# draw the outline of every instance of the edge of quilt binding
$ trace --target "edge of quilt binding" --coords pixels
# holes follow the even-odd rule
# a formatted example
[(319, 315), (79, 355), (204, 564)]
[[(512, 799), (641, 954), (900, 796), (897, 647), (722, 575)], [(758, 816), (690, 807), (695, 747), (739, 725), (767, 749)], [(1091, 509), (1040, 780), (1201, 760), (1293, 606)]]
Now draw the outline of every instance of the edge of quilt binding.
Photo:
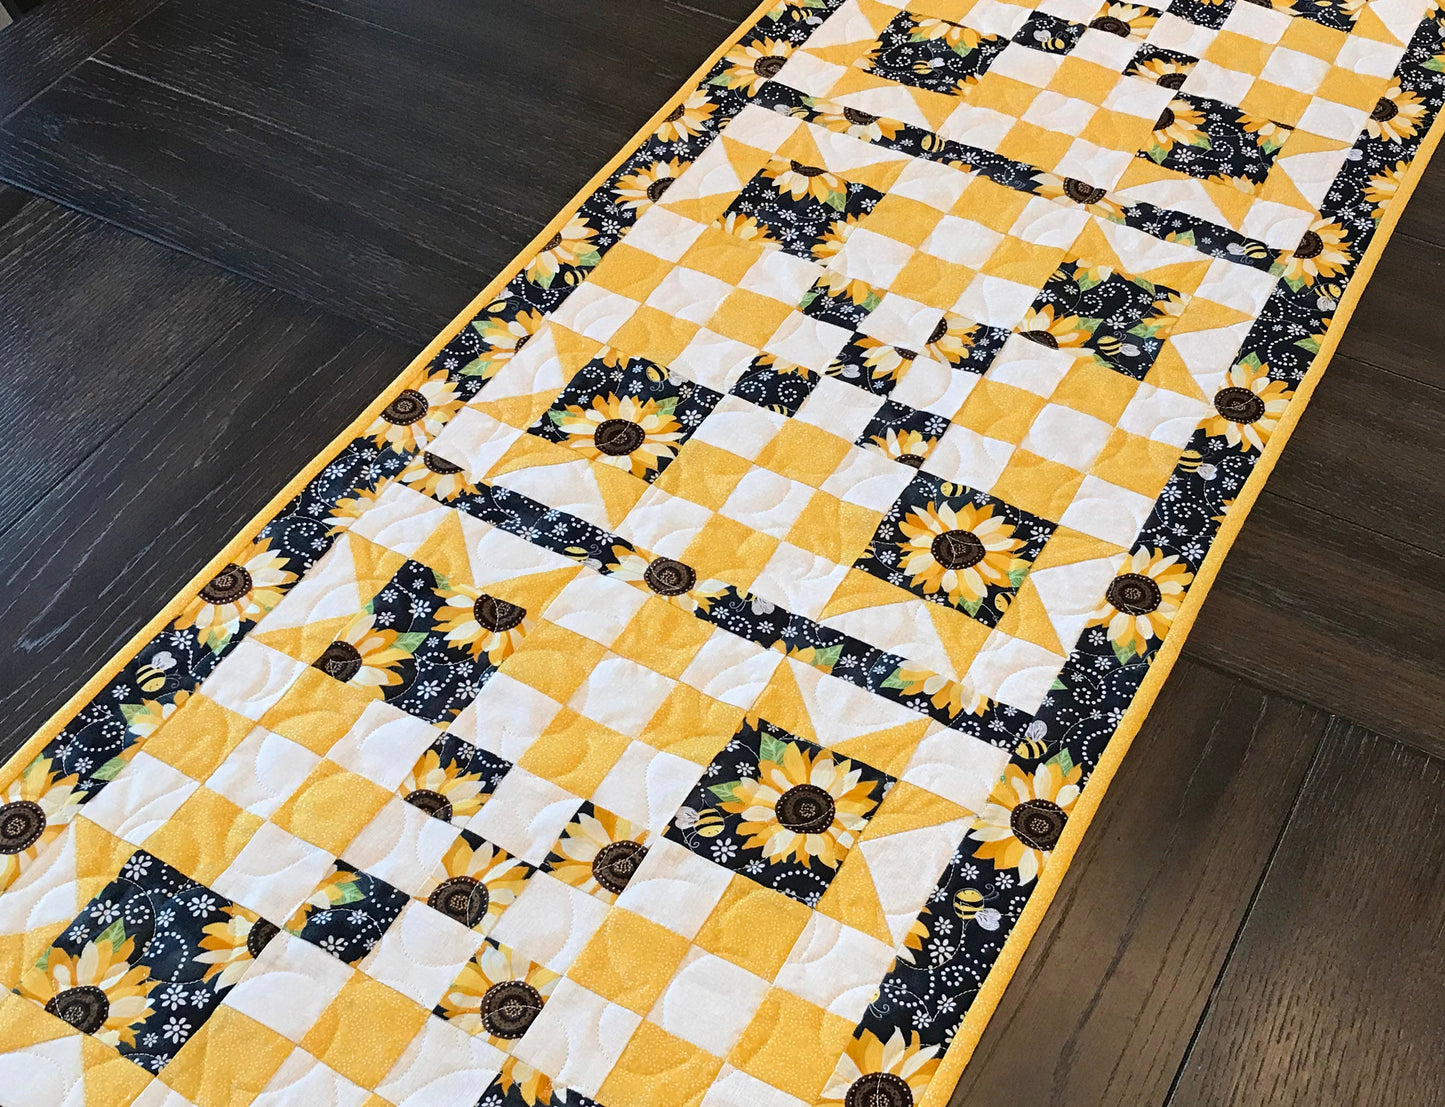
[[(1337, 348), (1379, 260), (1445, 132), (1444, 109), (1434, 119), (1348, 285), (1316, 355), (1279, 422), (1221, 524), (1170, 629), (1083, 790), (1030, 898), (964, 1017), (918, 1107), (946, 1107), (969, 1060), (1062, 883), (1116, 773), (1169, 676), (1218, 572), (1310, 401)], [(778, 2), (763, 0), (582, 188), (348, 426), (329, 442), (235, 534), (229, 543), (206, 564), (0, 767), (0, 789), (9, 785), (42, 748), (134, 658), (141, 648), (171, 623), (193, 594), (252, 541), (260, 530), (330, 462), (336, 452), (364, 431), (404, 385), (455, 337), (658, 126), (719, 60)]]

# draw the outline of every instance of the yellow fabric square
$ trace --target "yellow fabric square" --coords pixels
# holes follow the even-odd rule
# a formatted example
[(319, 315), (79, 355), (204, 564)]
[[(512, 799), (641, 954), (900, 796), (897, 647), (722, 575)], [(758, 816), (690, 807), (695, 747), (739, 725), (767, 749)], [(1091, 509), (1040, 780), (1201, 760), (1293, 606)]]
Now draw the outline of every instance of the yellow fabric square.
[(1064, 259), (1066, 251), (1062, 248), (1035, 245), (1005, 234), (980, 270), (990, 275), (1032, 287), (1041, 287), (1056, 270), (1060, 262)]
[(1295, 125), (1313, 100), (1309, 94), (1298, 91), (1261, 79), (1254, 83), (1238, 105), (1242, 111), (1249, 115), (1289, 125)]
[(747, 272), (767, 251), (764, 246), (715, 225), (705, 229), (681, 257), (679, 264), (708, 274), (733, 285), (738, 284)]
[(933, 230), (944, 213), (938, 209), (913, 198), (896, 194), (882, 196), (871, 212), (865, 217), (863, 225), (869, 230), (915, 247), (920, 246)]
[[(42, 1006), (11, 991), (0, 993), (0, 1054), (14, 1052), (61, 1038), (79, 1036), (81, 1032), (66, 1022), (46, 1012)], [(5, 980), (10, 981), (18, 978), (7, 976)]]
[(852, 1025), (845, 1020), (783, 990), (775, 988), (768, 992), (753, 1019), (728, 1057), (730, 1063), (745, 1072), (809, 1103), (816, 1102), (833, 1071), (852, 1034)]
[(1343, 104), (1362, 107), (1377, 102), (1389, 84), (1389, 78), (1356, 73), (1338, 67), (1332, 66), (1316, 91), (1317, 97)]
[(735, 875), (694, 940), (699, 947), (736, 964), (767, 980), (774, 978), (807, 923), (810, 910), (800, 902), (739, 875)]
[(302, 1048), (358, 1085), (370, 1089), (380, 1082), (417, 1035), (430, 1014), (426, 1009), (385, 985), (360, 973), (355, 973), (308, 1031), (300, 1043)]
[(817, 426), (789, 419), (758, 455), (755, 464), (817, 488), (829, 478), (852, 449), (850, 442)]
[(945, 310), (951, 308), (975, 275), (974, 271), (962, 265), (944, 260), (922, 251), (916, 251), (889, 284), (891, 291), (924, 304)]
[(875, 534), (883, 516), (881, 512), (843, 501), (829, 493), (817, 492), (800, 514), (786, 537), (787, 542), (841, 565), (850, 565), (862, 554)]
[(1046, 403), (1045, 399), (1029, 391), (995, 381), (985, 377), (973, 388), (953, 421), (978, 434), (1000, 441), (1017, 444), (1023, 439), (1034, 419)]
[(675, 685), (639, 735), (640, 741), (702, 765), (708, 764), (738, 730), (746, 713), (744, 709), (718, 701), (687, 685), (679, 683)]
[(190, 795), (181, 806), (145, 843), (146, 850), (174, 868), (202, 884), (211, 885), (235, 858), (263, 822), (261, 818), (240, 808), (223, 796), (202, 786)]
[(706, 325), (709, 330), (759, 349), (767, 343), (792, 311), (794, 306), (746, 289), (735, 289), (716, 310)]
[(145, 752), (169, 764), (195, 780), (205, 780), (256, 725), (251, 720), (222, 706), (204, 695), (192, 693), (183, 700), (177, 697), (179, 705), (144, 743)]
[(271, 817), (272, 823), (338, 857), (392, 796), (381, 786), (324, 758), (290, 797)]
[(1284, 29), (1279, 45), (1332, 63), (1349, 37), (1347, 33), (1308, 19), (1297, 19), (1292, 18)]
[(633, 356), (645, 358), (665, 366), (675, 360), (693, 339), (700, 328), (697, 324), (677, 318), (648, 305), (643, 305), (622, 325), (609, 341), (610, 345)]
[(646, 1014), (666, 987), (690, 947), (687, 939), (651, 921), (622, 908), (613, 907), (568, 971), (568, 976), (587, 989), (640, 1014)]
[(631, 1038), (598, 1093), (599, 1103), (625, 1104), (629, 1107), (698, 1107), (721, 1067), (722, 1059), (668, 1033), (652, 1022), (644, 1021)]
[(1053, 392), (1049, 401), (1093, 416), (1110, 424), (1116, 423), (1136, 392), (1139, 385), (1135, 380), (1086, 357), (1075, 361)]
[(1275, 45), (1228, 30), (1220, 30), (1215, 34), (1202, 56), (1202, 60), (1206, 60), (1233, 71), (1259, 76)]
[(958, 201), (953, 205), (952, 214), (984, 225), (1001, 234), (1007, 234), (1031, 199), (1030, 194), (1004, 187), (983, 177), (975, 177), (965, 188)]
[(606, 650), (602, 645), (541, 618), (527, 635), (515, 653), (503, 662), (499, 670), (560, 702), (566, 702), (600, 661)]
[(738, 483), (753, 465), (749, 460), (709, 443), (693, 439), (683, 444), (673, 461), (653, 483), (660, 490), (716, 511), (721, 508)]
[(376, 691), (356, 685), (344, 684), (317, 669), (308, 666), (275, 705), (262, 716), (260, 723), (268, 730), (297, 742), (315, 753), (323, 755), (348, 732), (365, 709), (378, 698)]
[(590, 796), (628, 746), (628, 738), (565, 707), (516, 763), (524, 769), (550, 781), (581, 797)]
[(700, 580), (717, 579), (746, 590), (771, 557), (778, 545), (778, 540), (748, 527), (744, 524), (720, 515), (714, 515), (705, 523), (684, 551), (681, 560), (695, 569)]
[(1036, 87), (1003, 75), (998, 72), (987, 72), (968, 91), (966, 100), (969, 106), (988, 109), (1017, 119), (1023, 117), (1040, 91)]
[(1130, 152), (1136, 152), (1147, 144), (1153, 129), (1153, 121), (1142, 119), (1136, 115), (1100, 108), (1078, 135), (1085, 140), (1106, 149)]
[(1102, 479), (1152, 498), (1161, 492), (1176, 467), (1182, 452), (1178, 447), (1121, 431), (1115, 429), (1090, 471)]
[(127, 1107), (136, 1100), (152, 1079), (148, 1072), (92, 1036), (83, 1036), (81, 1043), (85, 1104), (102, 1104), (108, 1107)]
[(164, 1083), (199, 1107), (231, 1107), (249, 1102), (258, 1095), (292, 1050), (292, 1044), (285, 1038), (233, 1008), (221, 1005), (186, 1043), (161, 1073)]
[(1057, 521), (1072, 501), (1083, 481), (1083, 474), (1067, 466), (1045, 459), (1025, 450), (1016, 450), (990, 492), (1013, 505), (1048, 520)]
[(1113, 89), (1120, 79), (1120, 73), (1102, 64), (1077, 55), (1070, 55), (1064, 57), (1047, 86), (1050, 90), (1072, 97), (1080, 97), (1080, 90), (1101, 90), (1084, 97), (1095, 103), (1101, 103), (1108, 91)]
[(714, 631), (713, 625), (674, 603), (655, 596), (648, 599), (611, 646), (613, 652), (636, 662), (656, 672), (675, 678), (681, 675)]
[(657, 287), (673, 267), (672, 263), (647, 252), (637, 249), (621, 240), (605, 253), (602, 260), (587, 276), (587, 283), (640, 302)]

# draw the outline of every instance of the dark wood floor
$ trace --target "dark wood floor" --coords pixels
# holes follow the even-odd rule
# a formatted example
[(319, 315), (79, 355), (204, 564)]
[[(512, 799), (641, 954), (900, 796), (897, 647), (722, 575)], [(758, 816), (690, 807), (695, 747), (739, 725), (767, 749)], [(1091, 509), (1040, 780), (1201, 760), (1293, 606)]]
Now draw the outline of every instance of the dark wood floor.
[[(748, 0), (55, 0), (0, 32), (0, 706), (0, 744), (11, 750), (147, 619), (482, 286), (655, 109), (753, 6)], [(1226, 565), (1185, 650), (962, 1083), (956, 1102), (973, 1105), (1417, 1105), (1445, 1103), (1445, 881), (1445, 480), (1445, 315), (1445, 160), (1425, 178), (1314, 401)]]

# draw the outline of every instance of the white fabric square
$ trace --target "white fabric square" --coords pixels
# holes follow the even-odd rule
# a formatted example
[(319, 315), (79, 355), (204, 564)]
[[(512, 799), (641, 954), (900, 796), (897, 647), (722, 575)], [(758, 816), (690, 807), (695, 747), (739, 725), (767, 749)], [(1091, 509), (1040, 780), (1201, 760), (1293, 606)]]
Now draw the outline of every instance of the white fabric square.
[(955, 303), (953, 310), (973, 320), (1003, 329), (1012, 329), (1023, 319), (1037, 294), (1036, 289), (1014, 282), (982, 273), (976, 275)]
[(953, 417), (981, 378), (979, 374), (924, 356), (915, 358), (890, 395), (890, 399), (901, 404), (949, 418)]
[(616, 906), (631, 911), (689, 939), (696, 935), (722, 897), (733, 877), (730, 871), (703, 858), (673, 841), (659, 837), (649, 842), (646, 855), (616, 902)]
[(580, 806), (581, 800), (558, 786), (519, 767), (513, 767), (503, 778), (490, 799), (470, 821), (466, 828), (535, 866), (541, 863), (567, 823)]
[(1119, 428), (1129, 433), (1182, 448), (1187, 444), (1199, 422), (1212, 410), (1205, 402), (1142, 382), (1117, 421)]
[(1010, 115), (990, 109), (972, 106), (965, 102), (951, 114), (937, 130), (939, 137), (988, 150), (995, 151), (1016, 122)]
[(1014, 639), (994, 631), (974, 659), (965, 678), (966, 684), (980, 693), (1001, 703), (1029, 713), (1036, 712), (1066, 659), (1022, 639)]
[(299, 1042), (352, 976), (351, 967), (313, 944), (283, 930), (272, 938), (243, 977), (226, 996), (223, 1002), (294, 1042)]
[(589, 462), (580, 456), (576, 460), (557, 463), (542, 463), (517, 468), (493, 477), (491, 483), (520, 493), (537, 502), (575, 516), (604, 530), (610, 530), (615, 522)]
[(675, 685), (673, 680), (624, 657), (609, 654), (599, 661), (570, 699), (567, 706), (587, 717), (629, 737), (636, 737), (655, 713)]
[(847, 453), (843, 460), (824, 483), (821, 490), (845, 502), (879, 512), (886, 512), (914, 477), (914, 473), (908, 468), (875, 450), (855, 448)]
[(850, 1022), (856, 1022), (877, 993), (879, 982), (893, 960), (894, 952), (891, 946), (818, 912), (813, 912), (777, 977), (776, 985)]
[(1066, 249), (1074, 243), (1090, 219), (1088, 211), (1080, 205), (1059, 203), (1040, 197), (1032, 197), (1010, 229), (1010, 235), (1035, 245)]
[(685, 551), (714, 514), (709, 508), (671, 494), (653, 484), (648, 487), (615, 530), (618, 535), (653, 554), (680, 559)]
[[(764, 648), (748, 640), (718, 628), (709, 637), (680, 676), (682, 682), (734, 707), (748, 708), (764, 690), (782, 656), (780, 652)], [(769, 602), (759, 596), (762, 603)]]
[(624, 237), (628, 245), (668, 261), (677, 262), (706, 229), (704, 225), (679, 215), (655, 203), (643, 213)]
[(142, 751), (136, 754), (114, 779), (82, 809), (83, 816), (134, 845), (141, 845), (153, 833), (160, 829), (200, 785), (167, 763)]
[(981, 811), (994, 784), (1003, 773), (1009, 761), (1009, 751), (964, 733), (933, 722), (899, 778), (943, 797), (973, 812)]
[(1049, 460), (1081, 470), (1087, 469), (1098, 456), (1111, 434), (1113, 428), (1104, 421), (1062, 405), (1046, 404), (1039, 412), (1021, 443), (1021, 447)]
[(1111, 557), (1099, 558), (1033, 571), (1029, 577), (1063, 648), (1070, 651), (1102, 601), (1106, 590), (1127, 555), (1121, 552)]
[(744, 374), (756, 353), (752, 347), (703, 328), (696, 333), (678, 356), (670, 363), (669, 368), (694, 381), (721, 393), (727, 393)]
[(207, 788), (224, 796), (240, 807), (264, 819), (273, 814), (321, 761), (321, 757), (295, 742), (257, 726), (232, 751), (205, 782)]
[(414, 804), (406, 802), (398, 797), (389, 800), (343, 852), (347, 861), (413, 896), (421, 896), (428, 877), (438, 866), (447, 850), (460, 833), (450, 822), (432, 816)]
[(549, 315), (551, 321), (599, 342), (607, 342), (635, 312), (639, 306), (638, 302), (604, 289), (590, 282), (584, 282), (576, 287), (562, 304)]
[(757, 457), (787, 421), (787, 416), (780, 413), (767, 411), (736, 396), (722, 397), (689, 441), (704, 442), (749, 460)]
[(816, 383), (811, 393), (800, 407), (795, 417), (799, 420), (819, 427), (849, 441), (856, 441), (884, 403), (882, 398), (831, 376), (823, 376)]
[(1006, 340), (986, 374), (990, 380), (1024, 389), (1046, 398), (1051, 395), (1075, 363), (1076, 357), (1065, 351), (1051, 348), (1018, 334), (1013, 334)]
[(1314, 93), (1331, 68), (1328, 61), (1285, 47), (1278, 47), (1272, 51), (1261, 72), (1262, 79), (1305, 93)]
[(881, 289), (886, 288), (898, 274), (911, 256), (914, 250), (907, 244), (869, 230), (865, 224), (853, 229), (842, 247), (829, 263), (827, 268)]
[(1221, 29), (1252, 38), (1265, 43), (1278, 43), (1289, 26), (1292, 17), (1286, 12), (1251, 4), (1243, 4), (1232, 8)]
[(809, 1107), (805, 1102), (729, 1065), (725, 1065), (709, 1087), (699, 1107)]
[(947, 211), (959, 200), (968, 184), (977, 175), (937, 163), (911, 158), (907, 163), (889, 190), (890, 194), (899, 195), (920, 201), (940, 210)]
[(280, 925), (285, 923), (331, 868), (334, 858), (324, 851), (268, 822), (262, 825), (211, 886), (217, 892)]
[[(989, 68), (989, 73), (1009, 78), (1037, 88), (1044, 88), (1053, 80), (1064, 59), (1062, 55), (1053, 54), (1016, 42), (1009, 42), (996, 58)], [(1050, 31), (1038, 27), (1033, 33), (1036, 41), (1044, 41), (1051, 37)]]
[(437, 738), (436, 727), (379, 700), (368, 705), (348, 731), (327, 753), (327, 759), (370, 780), (389, 791), (397, 788), (418, 758)]
[(1060, 524), (1124, 547), (1130, 546), (1152, 510), (1154, 502), (1150, 498), (1112, 484), (1089, 474), (1084, 479), (1072, 502), (1059, 520)]
[(766, 469), (755, 468), (748, 471), (734, 488), (718, 512), (762, 533), (781, 539), (787, 535), (815, 493), (813, 488)]
[(926, 472), (980, 491), (989, 491), (1001, 476), (1016, 448), (1014, 444), (980, 435), (965, 427), (956, 424), (950, 426), (941, 437), (921, 467)]
[[(818, 619), (847, 572), (847, 567), (783, 541), (778, 546), (751, 585), (752, 594), (772, 601), (786, 610), (809, 619)], [(765, 657), (781, 659), (781, 654), (746, 643)], [(725, 675), (726, 670), (719, 668), (709, 672), (708, 680)], [(764, 683), (772, 671), (770, 666), (765, 676), (759, 668), (753, 675), (763, 675)], [(690, 684), (689, 673), (684, 672), (682, 679)], [(732, 635), (727, 636), (734, 641), (747, 641)], [(709, 691), (704, 684), (698, 684), (699, 690)], [(718, 690), (725, 693), (725, 688), (720, 682)], [(735, 706), (749, 706), (752, 700)], [(689, 672), (697, 667), (696, 659)]]
[(756, 1012), (769, 988), (768, 982), (737, 966), (697, 947), (691, 947), (647, 1018), (666, 1031), (718, 1057), (727, 1056)]
[(431, 452), (461, 467), (475, 478), (485, 478), (511, 447), (527, 431), (501, 422), (491, 415), (471, 407), (463, 407), (429, 446)]
[(640, 590), (610, 575), (587, 572), (575, 576), (541, 613), (546, 620), (605, 646), (610, 646), (645, 603), (648, 597)]
[(531, 876), (514, 902), (502, 915), (490, 936), (493, 940), (558, 973), (565, 973), (601, 924), (609, 909), (607, 902), (538, 871)]
[(822, 273), (823, 266), (780, 250), (769, 250), (753, 264), (738, 282), (738, 287), (793, 305), (797, 304)]
[(675, 317), (699, 324), (705, 323), (733, 290), (733, 286), (708, 274), (681, 265), (670, 270), (648, 296), (645, 303)]
[(1223, 259), (1213, 259), (1192, 297), (1208, 300), (1255, 316), (1260, 312), (1278, 283), (1278, 277), (1256, 269)]
[[(1111, 189), (1116, 186), (1133, 161), (1136, 154), (1130, 152), (1103, 148), (1083, 139), (1076, 139), (1059, 159), (1054, 172), (1060, 176), (1086, 180), (1100, 188)], [(1125, 41), (1115, 36), (1107, 35), (1117, 42)]]
[(1187, 76), (1181, 88), (1184, 93), (1202, 96), (1233, 104), (1240, 102), (1248, 93), (1256, 78), (1251, 74), (1225, 68), (1211, 61), (1200, 60)]
[(641, 1021), (641, 1016), (590, 992), (568, 978), (560, 981), (539, 1016), (513, 1050), (514, 1055), (529, 1065), (552, 1076), (554, 1082), (587, 1096), (595, 1096)]
[(301, 1104), (315, 1104), (327, 1107), (363, 1107), (371, 1093), (330, 1068), (303, 1050), (297, 1048), (287, 1057), (262, 1090), (251, 1102), (251, 1107), (296, 1107)]
[(1030, 16), (1029, 10), (1021, 5), (993, 0), (979, 0), (967, 13), (967, 25), (990, 34), (1010, 39)]
[(400, 914), (358, 966), (361, 970), (428, 1009), (435, 1007), (450, 984), (455, 981), (462, 968), (483, 943), (482, 935), (416, 899), (407, 903)]
[(1146, 42), (1157, 47), (1183, 53), (1196, 58), (1202, 57), (1215, 37), (1216, 31), (1192, 23), (1165, 11), (1158, 18), (1154, 27), (1146, 37)]
[[(380, 495), (349, 528), (349, 533), (366, 539), (405, 556), (413, 554), (453, 511), (449, 508), (397, 481), (386, 486)], [(494, 386), (500, 376), (491, 382)]]
[(1075, 99), (1050, 90), (1043, 90), (1034, 96), (1028, 108), (1021, 117), (1025, 121), (1052, 131), (1067, 134), (1077, 134), (1082, 132), (1097, 110), (1095, 105), (1086, 101)]
[(950, 215), (944, 215), (920, 246), (921, 250), (943, 260), (976, 269), (980, 268), (992, 255), (1005, 236), (982, 224)]
[(766, 351), (785, 360), (822, 373), (848, 342), (852, 332), (836, 325), (795, 311), (786, 318), (764, 347)]
[(541, 692), (503, 672), (497, 672), (490, 677), (477, 696), (447, 728), (448, 733), (452, 733), (478, 747), (512, 762), (517, 761), (532, 745), (561, 710), (562, 705)]
[(1138, 49), (1139, 43), (1132, 37), (1123, 37), (1108, 31), (1099, 30), (1091, 27), (1084, 31), (1070, 56), (1099, 64), (1117, 73), (1122, 73)]
[(198, 688), (201, 694), (227, 708), (256, 722), (279, 700), (306, 668), (305, 664), (246, 637), (242, 640)]
[(599, 784), (591, 799), (596, 805), (625, 818), (636, 826), (645, 826), (655, 835), (663, 830), (702, 774), (703, 767), (696, 763), (638, 741), (632, 741)]
[(485, 1089), (500, 1070), (505, 1056), (482, 1037), (470, 1035), (443, 1018), (427, 1018), (406, 1051), (376, 1089), (378, 1094), (397, 1107), (474, 1107), (480, 1089)]
[(1317, 97), (1311, 100), (1297, 125), (1300, 130), (1344, 142), (1350, 142), (1353, 136), (1358, 135), (1370, 113), (1368, 109), (1345, 105), (1326, 99)]
[(890, 291), (883, 294), (877, 306), (859, 324), (858, 331), (877, 339), (883, 343), (915, 350), (925, 344), (942, 315), (940, 310)]
[(1166, 86), (1142, 78), (1126, 76), (1118, 81), (1105, 98), (1102, 105), (1105, 109), (1135, 116), (1153, 124), (1174, 97), (1174, 91)]

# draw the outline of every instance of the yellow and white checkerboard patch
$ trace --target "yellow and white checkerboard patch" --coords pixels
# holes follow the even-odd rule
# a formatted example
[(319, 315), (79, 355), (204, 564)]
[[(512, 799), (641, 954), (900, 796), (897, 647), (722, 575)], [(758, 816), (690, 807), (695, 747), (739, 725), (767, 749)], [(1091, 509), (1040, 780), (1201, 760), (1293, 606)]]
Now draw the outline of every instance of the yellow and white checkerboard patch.
[[(1445, 70), (1415, 39), (1431, 0), (1274, 6), (1225, 0), (784, 0), (660, 121), (654, 137), (522, 268), (544, 309), (518, 308), (507, 291), (473, 325), (468, 366), (443, 358), (397, 394), (332, 475), (347, 491), (297, 504), (187, 604), (166, 643), (109, 690), (117, 709), (89, 714), (16, 773), (0, 802), (0, 1096), (38, 1107), (286, 1107), (911, 1107), (926, 1096), (947, 1044), (1061, 833), (1091, 769), (1193, 578), (1156, 521), (1185, 474), (1236, 488), (1290, 402), (1290, 361), (1317, 351), (1364, 235), (1397, 188), (1433, 105), (1418, 76)], [(1196, 570), (1229, 498), (1174, 531)], [(1245, 350), (1282, 291), (1304, 328)]]

